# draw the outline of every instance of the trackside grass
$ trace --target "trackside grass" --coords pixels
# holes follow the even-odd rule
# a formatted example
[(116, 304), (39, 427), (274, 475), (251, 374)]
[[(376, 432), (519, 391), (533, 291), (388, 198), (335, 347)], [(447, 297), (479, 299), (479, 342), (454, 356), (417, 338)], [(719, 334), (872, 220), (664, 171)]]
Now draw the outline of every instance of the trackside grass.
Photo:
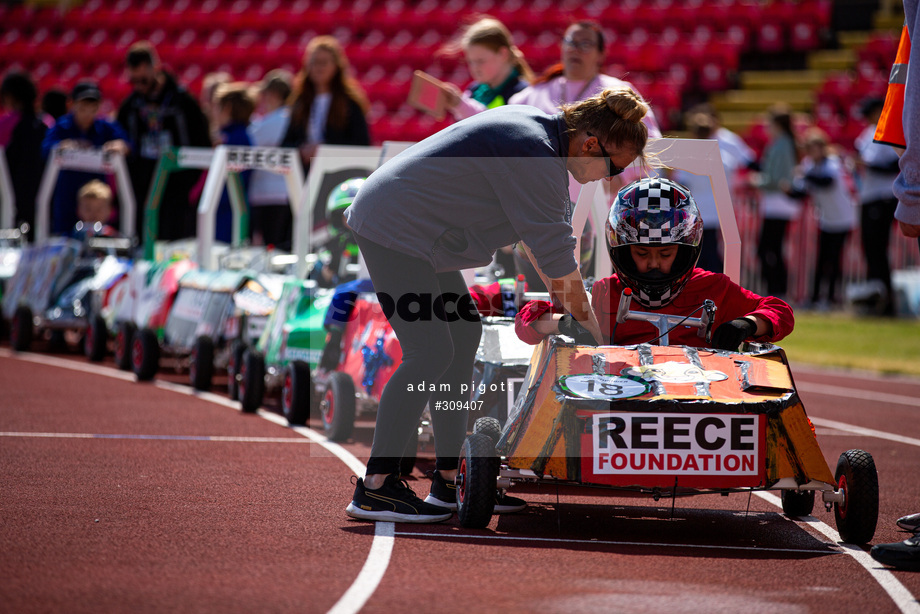
[(795, 311), (795, 329), (791, 335), (778, 343), (785, 350), (791, 362), (875, 371), (881, 373), (920, 376), (920, 320), (887, 318), (859, 317), (849, 314)]

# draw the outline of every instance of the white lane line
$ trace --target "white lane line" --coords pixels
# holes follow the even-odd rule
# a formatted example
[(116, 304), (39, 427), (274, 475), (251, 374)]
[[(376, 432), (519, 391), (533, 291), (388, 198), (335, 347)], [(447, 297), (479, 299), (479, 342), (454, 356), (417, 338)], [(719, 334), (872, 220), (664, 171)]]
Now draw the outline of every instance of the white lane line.
[(810, 417), (812, 423), (816, 426), (831, 428), (858, 435), (877, 438), (905, 444), (920, 447), (920, 439), (914, 438), (857, 426), (841, 422), (820, 418)]
[(221, 436), (150, 435), (134, 434), (68, 433), (35, 432), (0, 432), (0, 437), (47, 438), (88, 439), (122, 439), (145, 440), (194, 441), (226, 442), (261, 443), (281, 443), (310, 444), (315, 442), (298, 438), (245, 437)]
[[(376, 522), (374, 537), (365, 563), (352, 584), (330, 611), (336, 614), (357, 614), (367, 602), (380, 584), (390, 561), (395, 539), (395, 524), (386, 522)], [(14, 353), (5, 348), (0, 348), (0, 357), (12, 358), (129, 381), (135, 381), (134, 375), (107, 367), (27, 353)], [(367, 467), (340, 445), (330, 441), (323, 435), (306, 427), (294, 427), (294, 431), (325, 448), (339, 459), (357, 475), (364, 476)], [(212, 393), (196, 391), (186, 386), (155, 380), (152, 385), (162, 389), (194, 397), (239, 411), (239, 404), (228, 399)], [(282, 417), (260, 409), (258, 416), (288, 429), (287, 421)]]
[[(892, 572), (877, 562), (866, 552), (857, 546), (849, 544), (841, 543), (841, 537), (833, 528), (814, 517), (808, 516), (799, 520), (819, 532), (841, 547), (845, 553), (853, 557), (855, 561), (865, 569), (890, 597), (903, 614), (920, 614), (920, 603), (903, 584), (899, 582)], [(758, 491), (754, 494), (782, 510), (781, 498), (769, 492)]]
[(796, 389), (800, 392), (806, 392), (830, 396), (870, 401), (874, 403), (885, 403), (896, 404), (914, 407), (920, 407), (920, 398), (879, 392), (872, 392), (853, 388), (803, 382), (801, 383), (796, 383)]
[[(803, 549), (738, 546), (644, 542), (572, 539), (493, 535), (473, 535), (446, 533), (432, 533), (397, 531), (394, 535), (401, 536), (447, 538), (471, 540), (492, 540), (549, 543), (559, 543), (585, 545), (605, 545), (651, 547), (690, 549), (705, 549), (773, 553), (833, 554), (841, 554), (840, 550), (830, 549)], [(827, 544), (831, 548), (837, 548), (837, 544)]]

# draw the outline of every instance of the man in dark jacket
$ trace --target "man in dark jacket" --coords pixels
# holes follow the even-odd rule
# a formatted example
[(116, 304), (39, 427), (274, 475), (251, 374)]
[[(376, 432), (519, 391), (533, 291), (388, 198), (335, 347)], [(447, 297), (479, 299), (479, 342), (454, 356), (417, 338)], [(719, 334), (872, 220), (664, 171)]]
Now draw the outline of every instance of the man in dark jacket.
[[(118, 121), (125, 129), (134, 147), (128, 160), (129, 169), (139, 211), (137, 217), (137, 237), (144, 237), (144, 210), (157, 162), (169, 148), (182, 146), (211, 147), (208, 123), (197, 102), (172, 76), (163, 70), (154, 48), (148, 42), (138, 42), (131, 46), (126, 57), (126, 71), (134, 92), (123, 101), (118, 113)], [(190, 202), (189, 193), (200, 176), (199, 170), (173, 172), (160, 199), (159, 229), (157, 238), (169, 240), (195, 236), (196, 203)]]

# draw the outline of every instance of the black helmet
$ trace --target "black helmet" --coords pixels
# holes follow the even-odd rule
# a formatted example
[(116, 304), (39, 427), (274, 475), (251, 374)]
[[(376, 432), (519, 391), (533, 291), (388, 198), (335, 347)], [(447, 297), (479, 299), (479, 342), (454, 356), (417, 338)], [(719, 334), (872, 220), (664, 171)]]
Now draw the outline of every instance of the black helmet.
[[(633, 297), (643, 306), (654, 309), (666, 306), (677, 296), (688, 280), (700, 254), (703, 226), (695, 201), (687, 188), (671, 180), (658, 178), (645, 178), (633, 182), (619, 191), (607, 219), (606, 230), (609, 253), (614, 268), (621, 282), (633, 291)], [(678, 246), (678, 253), (670, 272), (666, 275), (656, 271), (640, 275), (631, 254), (630, 246), (636, 244), (655, 246), (673, 244)]]

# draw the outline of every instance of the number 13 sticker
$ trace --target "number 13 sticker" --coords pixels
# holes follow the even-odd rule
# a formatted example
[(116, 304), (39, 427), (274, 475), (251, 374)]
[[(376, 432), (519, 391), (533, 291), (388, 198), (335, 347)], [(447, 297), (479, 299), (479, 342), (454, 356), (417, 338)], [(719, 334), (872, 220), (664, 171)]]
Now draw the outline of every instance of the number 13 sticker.
[(650, 389), (649, 383), (641, 379), (609, 374), (582, 374), (562, 376), (558, 381), (559, 386), (566, 395), (573, 397), (596, 400), (606, 400), (630, 398), (646, 394)]

